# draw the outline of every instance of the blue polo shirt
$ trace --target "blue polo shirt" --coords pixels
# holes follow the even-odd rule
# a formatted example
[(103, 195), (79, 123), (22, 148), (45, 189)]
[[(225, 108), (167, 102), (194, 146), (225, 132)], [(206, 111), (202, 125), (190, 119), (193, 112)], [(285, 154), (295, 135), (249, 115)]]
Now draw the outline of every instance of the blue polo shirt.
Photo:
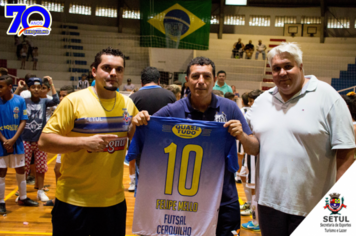
[[(162, 108), (152, 116), (171, 117), (182, 118), (194, 120), (200, 120), (222, 122), (226, 122), (230, 120), (238, 120), (241, 122), (244, 132), (248, 135), (252, 134), (252, 133), (243, 115), (238, 107), (235, 102), (212, 94), (212, 100), (210, 105), (204, 113), (194, 109), (191, 105), (190, 100), (191, 95), (176, 102), (168, 105)], [(238, 201), (238, 196), (235, 182), (234, 177), (234, 173), (239, 169), (233, 169), (233, 171), (226, 162), (225, 168), (224, 183), (221, 202), (221, 206), (229, 204)]]

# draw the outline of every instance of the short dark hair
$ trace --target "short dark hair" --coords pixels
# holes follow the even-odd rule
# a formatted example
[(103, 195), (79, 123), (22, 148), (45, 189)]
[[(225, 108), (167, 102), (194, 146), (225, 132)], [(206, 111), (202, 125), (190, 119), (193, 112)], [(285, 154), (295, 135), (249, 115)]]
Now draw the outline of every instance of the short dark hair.
[(73, 86), (65, 85), (66, 86), (62, 86), (60, 89), (60, 91), (65, 91), (69, 94), (73, 92), (74, 92)]
[(143, 85), (153, 82), (157, 84), (158, 84), (160, 78), (160, 74), (157, 68), (148, 66), (149, 67), (144, 68), (141, 73), (141, 81)]
[(226, 92), (224, 95), (225, 98), (229, 99), (233, 99), (235, 96), (234, 94), (230, 92)]
[(226, 72), (222, 70), (220, 70), (219, 72), (218, 70), (217, 77), (220, 73), (224, 73), (226, 77)]
[(351, 93), (351, 94), (346, 95), (342, 95), (342, 96), (346, 103), (350, 111), (351, 115), (354, 121), (355, 119), (356, 121), (356, 94)]
[(45, 85), (49, 90), (50, 88), (51, 87), (47, 78), (44, 78), (42, 84), (43, 85)]
[(7, 75), (3, 75), (1, 76), (0, 77), (0, 81), (5, 81), (5, 82), (9, 87), (9, 85), (13, 85), (13, 78), (11, 76)]
[(188, 64), (186, 73), (188, 77), (190, 74), (190, 67), (194, 65), (202, 65), (200, 66), (207, 65), (211, 65), (213, 70), (212, 73), (213, 71), (213, 75), (215, 78), (215, 66), (214, 62), (209, 59), (210, 58), (201, 57), (197, 57), (195, 58)]
[(94, 64), (93, 66), (97, 69), (98, 66), (101, 62), (101, 57), (103, 54), (108, 55), (118, 56), (122, 58), (124, 63), (124, 68), (125, 66), (125, 57), (123, 53), (118, 49), (114, 49), (110, 47), (109, 47), (105, 49), (104, 49), (96, 54)]
[(2, 67), (0, 67), (0, 74), (3, 75), (8, 75), (8, 70), (6, 68)]
[(241, 97), (242, 99), (243, 105), (248, 106), (248, 101), (249, 103), (248, 98), (248, 92), (244, 92), (246, 93), (243, 93)]
[(248, 97), (252, 99), (255, 99), (263, 93), (264, 92), (258, 89), (257, 89), (255, 90), (254, 90), (248, 93)]

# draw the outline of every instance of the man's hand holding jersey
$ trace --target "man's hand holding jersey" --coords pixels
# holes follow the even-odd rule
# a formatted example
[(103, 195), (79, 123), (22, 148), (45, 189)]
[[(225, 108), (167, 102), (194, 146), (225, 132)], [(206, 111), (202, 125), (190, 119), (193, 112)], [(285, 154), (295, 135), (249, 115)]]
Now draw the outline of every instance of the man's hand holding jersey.
[[(259, 143), (257, 139), (252, 135), (247, 135), (247, 134), (243, 132), (242, 123), (238, 120), (230, 120), (224, 124), (224, 128), (228, 128), (228, 132), (234, 137), (239, 140), (244, 146), (245, 151), (250, 154), (255, 155), (259, 154)], [(133, 118), (131, 124), (132, 124), (132, 128), (135, 130), (136, 126), (147, 125), (149, 120), (150, 120), (150, 116), (148, 112), (146, 111), (141, 111), (134, 117)]]
[(252, 135), (247, 135), (243, 130), (242, 123), (238, 120), (230, 120), (224, 124), (224, 128), (228, 128), (228, 132), (234, 137), (239, 140), (242, 144), (246, 153), (253, 155), (257, 155), (259, 152), (259, 142), (256, 137), (251, 134)]
[(147, 125), (149, 120), (150, 120), (150, 116), (148, 112), (144, 110), (142, 111), (140, 111), (137, 115), (133, 117), (132, 122), (133, 125), (136, 126)]
[(144, 110), (142, 111), (140, 111), (137, 115), (132, 118), (128, 133), (128, 137), (130, 140), (132, 139), (136, 129), (136, 126), (147, 125), (149, 120), (150, 120), (150, 116), (148, 112)]

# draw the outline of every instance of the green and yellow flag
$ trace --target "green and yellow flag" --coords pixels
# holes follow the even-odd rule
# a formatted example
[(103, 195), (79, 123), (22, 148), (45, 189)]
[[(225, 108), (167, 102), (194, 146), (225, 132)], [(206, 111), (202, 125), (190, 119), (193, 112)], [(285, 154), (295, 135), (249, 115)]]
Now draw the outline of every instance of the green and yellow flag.
[(162, 47), (188, 49), (192, 49), (207, 50), (209, 45), (210, 20), (211, 18), (211, 0), (177, 0), (173, 1), (163, 0), (140, 0), (141, 24), (141, 46), (154, 47)]

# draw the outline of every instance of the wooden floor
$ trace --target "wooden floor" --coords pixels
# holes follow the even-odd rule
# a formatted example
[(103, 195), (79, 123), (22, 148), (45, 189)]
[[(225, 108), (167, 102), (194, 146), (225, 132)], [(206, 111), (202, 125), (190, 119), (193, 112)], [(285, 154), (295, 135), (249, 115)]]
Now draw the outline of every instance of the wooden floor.
[[(15, 193), (17, 189), (17, 184), (14, 169), (9, 169), (6, 178), (6, 184), (5, 197), (7, 212), (4, 216), (0, 215), (0, 236), (27, 235), (52, 235), (51, 213), (52, 207), (45, 207), (41, 202), (39, 207), (24, 207), (18, 206), (15, 202), (16, 197)], [(127, 204), (127, 220), (126, 235), (132, 235), (132, 225), (135, 199), (132, 193), (128, 192), (127, 190), (130, 180), (129, 181), (128, 167), (125, 165), (124, 172), (124, 181), (125, 193)], [(49, 155), (48, 159), (49, 165), (45, 180), (45, 185), (50, 185), (50, 191), (46, 194), (51, 200), (55, 195), (55, 177), (53, 169), (55, 164), (55, 156), (53, 159), (53, 155)], [(33, 187), (33, 185), (27, 185), (27, 189), (28, 197), (36, 201), (36, 195), (37, 191)], [(262, 235), (258, 232), (255, 232), (242, 229), (240, 235), (243, 236), (257, 236)], [(246, 200), (242, 185), (241, 184), (237, 184), (238, 193), (242, 201)], [(241, 222), (245, 223), (252, 219), (248, 216), (241, 216)]]

